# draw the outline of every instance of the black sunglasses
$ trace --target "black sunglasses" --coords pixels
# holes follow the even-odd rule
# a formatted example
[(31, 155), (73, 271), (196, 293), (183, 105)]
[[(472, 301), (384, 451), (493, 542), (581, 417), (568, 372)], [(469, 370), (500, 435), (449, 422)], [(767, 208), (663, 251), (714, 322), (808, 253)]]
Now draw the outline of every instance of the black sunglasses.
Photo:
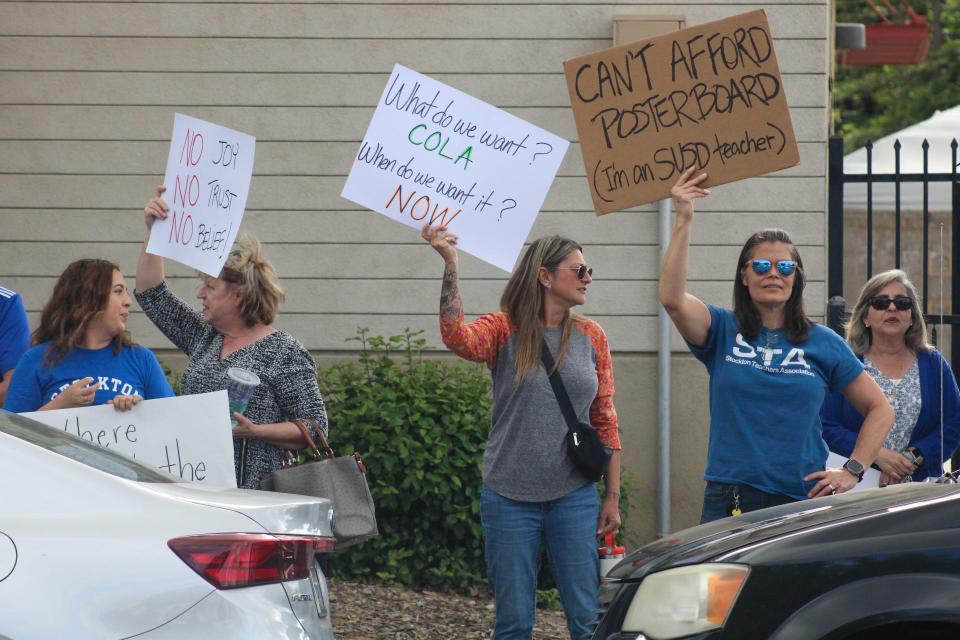
[(873, 296), (869, 301), (870, 306), (874, 309), (880, 311), (886, 311), (892, 301), (897, 310), (902, 311), (912, 309), (914, 302), (913, 298), (905, 295), (898, 295), (893, 298), (887, 295)]
[(576, 270), (578, 279), (583, 280), (589, 274), (592, 278), (593, 269), (584, 264), (577, 267), (558, 267), (556, 268), (569, 269)]

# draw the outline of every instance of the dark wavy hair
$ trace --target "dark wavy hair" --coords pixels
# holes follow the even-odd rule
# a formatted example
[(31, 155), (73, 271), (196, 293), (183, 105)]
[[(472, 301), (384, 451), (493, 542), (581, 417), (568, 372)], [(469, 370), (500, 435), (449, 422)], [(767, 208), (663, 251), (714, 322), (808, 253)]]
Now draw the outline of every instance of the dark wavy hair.
[(765, 229), (750, 236), (742, 248), (738, 262), (734, 285), (733, 303), (741, 334), (755, 341), (759, 336), (762, 325), (760, 315), (750, 295), (748, 287), (743, 284), (743, 276), (755, 249), (758, 245), (766, 243), (782, 243), (788, 246), (792, 259), (797, 263), (791, 295), (786, 303), (784, 314), (784, 328), (790, 342), (797, 343), (805, 341), (809, 335), (809, 330), (813, 323), (805, 313), (803, 306), (803, 291), (805, 287), (805, 274), (803, 264), (799, 253), (786, 231), (779, 229)]
[[(42, 312), (39, 327), (31, 334), (34, 346), (49, 341), (43, 362), (48, 366), (55, 364), (68, 355), (72, 349), (82, 344), (86, 332), (92, 322), (103, 314), (111, 294), (114, 271), (119, 271), (119, 267), (110, 261), (99, 259), (81, 259), (70, 264), (59, 277), (52, 294)], [(122, 347), (132, 345), (130, 333), (124, 331), (113, 339), (114, 353), (119, 353)]]

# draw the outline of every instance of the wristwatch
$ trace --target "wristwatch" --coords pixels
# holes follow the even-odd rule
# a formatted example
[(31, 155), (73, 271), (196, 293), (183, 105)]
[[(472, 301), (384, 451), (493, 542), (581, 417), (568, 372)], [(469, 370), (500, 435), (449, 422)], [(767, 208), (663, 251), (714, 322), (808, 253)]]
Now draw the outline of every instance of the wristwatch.
[(862, 481), (864, 473), (864, 467), (860, 462), (850, 457), (842, 466), (843, 469), (857, 477), (858, 482)]

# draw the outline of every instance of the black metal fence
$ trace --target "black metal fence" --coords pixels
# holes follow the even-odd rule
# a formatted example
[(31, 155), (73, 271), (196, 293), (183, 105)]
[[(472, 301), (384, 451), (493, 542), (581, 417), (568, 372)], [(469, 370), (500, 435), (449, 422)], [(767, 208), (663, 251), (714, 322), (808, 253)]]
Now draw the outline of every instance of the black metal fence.
[[(844, 173), (844, 139), (834, 136), (829, 143), (828, 248), (827, 295), (833, 301), (828, 312), (828, 322), (836, 322), (836, 298), (844, 296), (844, 275), (852, 257), (865, 258), (865, 278), (848, 284), (848, 293), (858, 291), (863, 282), (874, 274), (878, 249), (875, 226), (879, 215), (892, 216), (893, 264), (882, 268), (902, 268), (903, 248), (907, 239), (919, 249), (922, 271), (920, 284), (924, 314), (929, 325), (934, 327), (934, 338), (939, 350), (947, 356), (956, 375), (960, 363), (960, 314), (953, 313), (955, 301), (960, 301), (960, 251), (960, 183), (958, 179), (958, 144), (955, 138), (952, 142), (950, 172), (929, 172), (929, 143), (925, 139), (922, 144), (923, 168), (921, 172), (901, 172), (901, 146), (899, 140), (894, 143), (894, 173), (876, 173), (872, 171), (873, 146), (867, 145), (867, 171), (861, 174)], [(939, 212), (943, 230), (948, 222), (950, 231), (948, 249), (931, 251), (930, 233), (931, 219), (929, 192), (931, 184), (948, 184), (950, 191), (950, 212)], [(844, 186), (863, 182), (866, 187), (865, 219), (859, 220), (859, 212), (854, 214), (857, 221), (857, 237), (851, 237), (851, 217), (844, 207)], [(922, 209), (919, 213), (902, 211), (901, 187), (908, 184), (922, 186)], [(892, 184), (894, 193), (893, 210), (881, 212), (874, 207), (874, 185)], [(935, 284), (947, 288), (938, 298), (938, 312), (930, 312), (931, 291), (931, 263), (938, 267)], [(906, 237), (905, 226), (915, 235), (919, 226), (920, 239)], [(935, 328), (942, 325), (950, 328), (939, 333)], [(939, 261), (931, 261), (931, 256), (937, 256)], [(907, 220), (917, 216), (920, 220)]]

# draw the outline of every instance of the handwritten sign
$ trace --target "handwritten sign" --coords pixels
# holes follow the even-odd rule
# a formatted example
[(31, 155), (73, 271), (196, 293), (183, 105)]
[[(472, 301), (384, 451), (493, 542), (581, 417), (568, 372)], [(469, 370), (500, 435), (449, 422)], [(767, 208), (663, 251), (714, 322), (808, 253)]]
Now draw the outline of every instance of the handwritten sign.
[(254, 163), (255, 137), (178, 113), (175, 117), (173, 133), (164, 181), (167, 190), (163, 196), (170, 208), (168, 217), (153, 224), (147, 248), (149, 253), (171, 258), (212, 276), (219, 274), (239, 230), (245, 209)]
[(707, 186), (718, 185), (799, 164), (799, 155), (765, 12), (759, 10), (595, 53), (563, 62), (595, 211), (602, 214), (666, 198), (678, 175), (694, 165), (708, 173)]
[(125, 454), (171, 475), (176, 479), (224, 487), (236, 487), (232, 434), (226, 390), (208, 393), (142, 401), (128, 412), (118, 412), (110, 405), (32, 412), (21, 414), (52, 427), (58, 428), (105, 448)]
[(459, 236), (458, 248), (506, 271), (511, 271), (569, 145), (567, 141), (473, 97), (402, 66), (395, 66), (355, 159), (341, 196), (418, 230), (426, 223), (446, 225)]

